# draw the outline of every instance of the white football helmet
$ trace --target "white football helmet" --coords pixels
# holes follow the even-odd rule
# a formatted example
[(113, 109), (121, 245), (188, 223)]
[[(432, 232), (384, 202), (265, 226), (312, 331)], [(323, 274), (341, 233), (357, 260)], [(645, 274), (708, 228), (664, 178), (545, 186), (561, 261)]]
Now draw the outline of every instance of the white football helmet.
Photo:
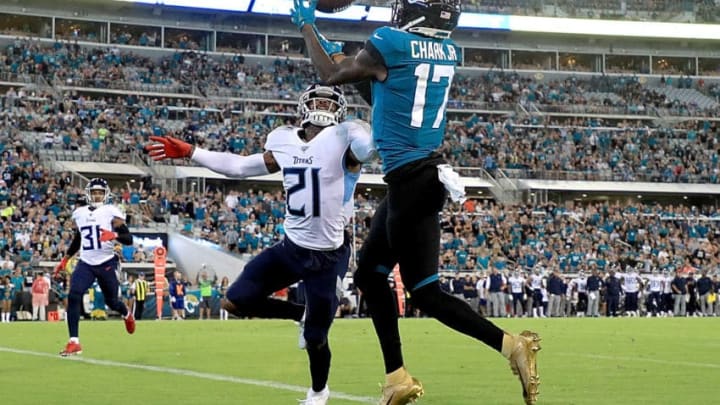
[[(101, 178), (92, 178), (89, 182), (85, 189), (85, 192), (88, 202), (91, 206), (98, 207), (108, 202), (110, 197), (111, 192), (108, 183), (105, 179)], [(103, 190), (103, 195), (101, 200), (93, 197), (93, 191), (97, 190)]]
[(338, 124), (344, 120), (347, 110), (347, 103), (341, 88), (337, 86), (325, 86), (318, 84), (313, 84), (307, 88), (299, 98), (298, 111), (301, 117), (301, 125), (304, 127), (311, 124), (316, 126), (323, 127)]

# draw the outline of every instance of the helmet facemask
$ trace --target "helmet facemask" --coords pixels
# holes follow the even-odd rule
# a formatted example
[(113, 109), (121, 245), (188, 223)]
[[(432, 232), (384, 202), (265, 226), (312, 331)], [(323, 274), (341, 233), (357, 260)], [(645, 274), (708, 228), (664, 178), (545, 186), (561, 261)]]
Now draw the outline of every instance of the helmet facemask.
[(309, 125), (314, 125), (320, 127), (325, 127), (338, 124), (344, 120), (347, 110), (347, 103), (342, 91), (338, 86), (323, 86), (315, 84), (307, 89), (300, 97), (298, 105), (298, 111), (301, 117), (301, 126), (305, 127)]
[(110, 195), (110, 189), (106, 180), (99, 178), (92, 178), (88, 184), (85, 189), (85, 193), (89, 204), (90, 205), (96, 208), (108, 202)]

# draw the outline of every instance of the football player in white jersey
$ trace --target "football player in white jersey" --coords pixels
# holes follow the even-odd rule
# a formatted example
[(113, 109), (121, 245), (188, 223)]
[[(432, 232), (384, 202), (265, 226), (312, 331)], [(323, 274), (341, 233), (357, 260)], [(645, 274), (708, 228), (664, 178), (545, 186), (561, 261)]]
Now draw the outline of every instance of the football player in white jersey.
[(638, 297), (641, 285), (641, 280), (635, 267), (627, 266), (626, 269), (626, 273), (622, 275), (623, 287), (625, 294), (625, 308), (626, 316), (633, 317), (639, 316), (638, 305)]
[(587, 279), (583, 270), (580, 270), (577, 277), (573, 279), (572, 284), (577, 293), (578, 297), (578, 303), (576, 308), (577, 312), (577, 317), (583, 317), (587, 308), (588, 301), (587, 288)]
[[(348, 269), (350, 250), (349, 239), (344, 230), (352, 215), (353, 195), (362, 162), (373, 159), (376, 153), (369, 127), (364, 121), (343, 121), (346, 113), (346, 100), (340, 88), (313, 84), (301, 96), (299, 102), (301, 127), (284, 126), (273, 130), (267, 137), (265, 152), (247, 156), (208, 151), (169, 137), (150, 137), (156, 143), (148, 146), (151, 156), (157, 160), (168, 158), (188, 158), (217, 172), (236, 178), (243, 178), (282, 171), (286, 200), (285, 238), (262, 252), (248, 263), (238, 278), (228, 289), (225, 309), (239, 316), (301, 320), (305, 314), (303, 334), (309, 359), (312, 384), (304, 403), (325, 404), (330, 396), (327, 384), (330, 366), (330, 352), (327, 336), (339, 302), (337, 290)], [(273, 292), (293, 284), (303, 279), (306, 290), (306, 307), (267, 297)]]
[(522, 274), (520, 270), (515, 270), (515, 271), (508, 281), (510, 286), (510, 292), (512, 299), (512, 311), (515, 317), (519, 317), (524, 316), (524, 289), (526, 281)]
[(70, 258), (80, 251), (78, 263), (72, 273), (68, 300), (67, 321), (70, 339), (59, 355), (64, 356), (82, 354), (82, 349), (79, 339), (79, 323), (83, 295), (96, 280), (102, 291), (107, 307), (120, 313), (124, 319), (126, 331), (131, 335), (135, 331), (135, 319), (118, 296), (119, 284), (116, 274), (119, 261), (113, 250), (116, 242), (131, 246), (133, 240), (125, 221), (125, 215), (115, 206), (108, 203), (110, 189), (105, 179), (92, 178), (85, 189), (88, 205), (80, 206), (73, 211), (72, 219), (75, 225), (73, 240), (65, 255), (55, 269), (55, 277), (64, 270)]
[(674, 266), (668, 266), (663, 272), (664, 281), (663, 288), (663, 308), (661, 314), (662, 317), (668, 316), (670, 317), (674, 315), (673, 312), (674, 302), (673, 298), (672, 283), (674, 279), (672, 273), (675, 269)]
[(647, 302), (648, 311), (647, 316), (657, 316), (663, 307), (662, 302), (662, 296), (665, 280), (663, 276), (659, 274), (657, 268), (653, 268), (652, 273), (648, 278), (649, 290), (649, 296)]
[(545, 287), (545, 279), (541, 273), (539, 268), (535, 268), (532, 275), (528, 278), (527, 283), (533, 291), (532, 298), (532, 317), (545, 317), (544, 311), (543, 300), (543, 291)]

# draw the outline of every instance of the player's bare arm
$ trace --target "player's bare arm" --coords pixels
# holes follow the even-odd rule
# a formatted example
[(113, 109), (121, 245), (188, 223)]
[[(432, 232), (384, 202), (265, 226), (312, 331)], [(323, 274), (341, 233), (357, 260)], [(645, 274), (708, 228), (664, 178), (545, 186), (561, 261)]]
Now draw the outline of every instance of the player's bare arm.
[(369, 79), (384, 81), (387, 76), (387, 70), (384, 65), (373, 56), (373, 52), (367, 46), (363, 49), (354, 57), (341, 57), (335, 56), (335, 61), (326, 53), (319, 40), (316, 30), (309, 24), (304, 24), (301, 31), (307, 47), (309, 55), (321, 78), (326, 84), (335, 85), (358, 82)]
[(101, 230), (101, 241), (111, 240), (115, 240), (120, 243), (124, 245), (133, 245), (133, 239), (127, 226), (124, 219), (119, 217), (113, 217), (112, 224), (113, 231)]

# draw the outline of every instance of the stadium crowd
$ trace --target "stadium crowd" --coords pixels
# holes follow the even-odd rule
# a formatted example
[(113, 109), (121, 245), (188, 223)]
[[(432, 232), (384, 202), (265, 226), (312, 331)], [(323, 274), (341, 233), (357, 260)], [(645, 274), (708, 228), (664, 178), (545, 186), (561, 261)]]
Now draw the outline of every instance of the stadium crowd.
[[(660, 113), (687, 117), (716, 114), (717, 107), (704, 108), (674, 99), (640, 83), (635, 77), (598, 77), (582, 80), (574, 77), (546, 82), (512, 73), (491, 71), (479, 76), (460, 76), (448, 102), (454, 123), (449, 126), (444, 151), (445, 157), (457, 166), (481, 167), (487, 170), (506, 169), (509, 176), (534, 177), (571, 176), (592, 180), (698, 182), (717, 183), (717, 149), (714, 122), (700, 118), (650, 129), (647, 122), (590, 118), (543, 119), (540, 115), (514, 115), (515, 105), (540, 105), (557, 112), (578, 112), (585, 111), (636, 115)], [(59, 97), (49, 92), (10, 88), (3, 98), (3, 117), (11, 129), (40, 133), (42, 147), (50, 151), (62, 149), (82, 152), (79, 158), (128, 162), (133, 152), (140, 154), (149, 135), (171, 134), (210, 149), (251, 155), (261, 150), (265, 136), (271, 129), (293, 119), (297, 90), (314, 77), (306, 63), (279, 59), (267, 66), (249, 66), (236, 59), (215, 62), (193, 53), (178, 53), (155, 64), (148, 59), (119, 53), (112, 49), (91, 51), (60, 44), (58, 48), (42, 49), (27, 40), (17, 40), (0, 68), (9, 74), (44, 72), (53, 81), (103, 88), (113, 85), (123, 87), (134, 81), (161, 86), (160, 91), (174, 91), (172, 86), (185, 80), (206, 89), (253, 92), (260, 91), (275, 103), (213, 101), (209, 99), (139, 96), (132, 93), (116, 96), (67, 93)], [(710, 93), (717, 93), (717, 86), (680, 78), (670, 86), (703, 88)], [(505, 110), (506, 114), (470, 113), (479, 107), (487, 111)], [(358, 109), (351, 116), (363, 117), (363, 109)], [(371, 165), (366, 170), (376, 172), (379, 165)], [(206, 60), (197, 64), (192, 58)]]

